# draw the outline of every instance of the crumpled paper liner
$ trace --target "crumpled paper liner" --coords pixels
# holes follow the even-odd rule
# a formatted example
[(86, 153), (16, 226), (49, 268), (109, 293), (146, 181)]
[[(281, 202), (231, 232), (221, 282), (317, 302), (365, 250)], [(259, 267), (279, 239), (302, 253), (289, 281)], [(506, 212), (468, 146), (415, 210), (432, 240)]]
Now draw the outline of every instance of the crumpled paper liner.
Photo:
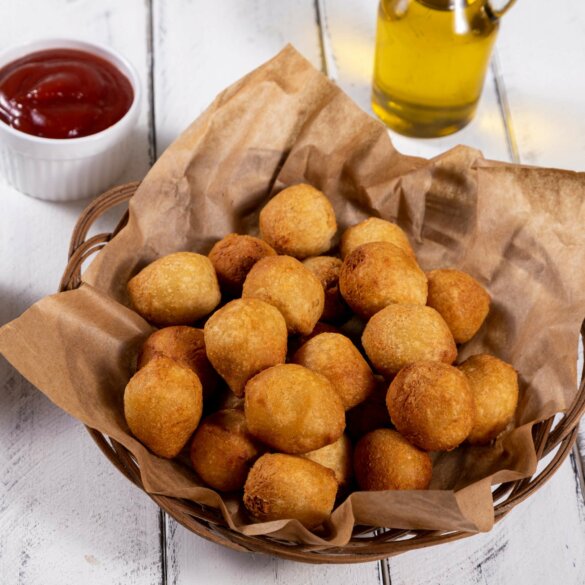
[[(290, 46), (220, 94), (206, 111), (167, 150), (145, 178), (131, 202), (129, 224), (97, 255), (78, 290), (46, 297), (0, 331), (0, 351), (28, 379), (60, 407), (85, 424), (117, 440), (132, 452), (138, 463), (147, 492), (184, 498), (219, 508), (230, 527), (248, 535), (267, 534), (320, 547), (344, 545), (350, 539), (354, 524), (410, 529), (486, 531), (494, 524), (491, 485), (533, 475), (537, 461), (531, 434), (531, 425), (567, 408), (575, 397), (578, 336), (585, 312), (585, 175), (557, 170), (524, 167), (486, 161), (478, 151), (460, 146), (430, 161), (401, 155), (394, 149), (383, 126), (360, 110), (343, 92), (309, 64)], [(334, 512), (330, 522), (318, 533), (309, 532), (295, 520), (250, 524), (237, 496), (222, 496), (202, 485), (188, 465), (156, 457), (131, 436), (123, 416), (122, 397), (139, 346), (153, 328), (126, 306), (126, 281), (158, 256), (180, 250), (208, 251), (214, 242), (230, 232), (257, 233), (257, 214), (270, 196), (285, 186), (305, 181), (324, 191), (332, 201), (341, 229), (372, 214), (397, 221), (408, 233), (423, 269), (458, 267), (472, 274), (488, 289), (493, 299), (490, 315), (478, 335), (461, 350), (460, 359), (485, 350), (513, 364), (520, 374), (521, 398), (515, 428), (489, 447), (467, 447), (436, 455), (430, 491), (353, 492)]]

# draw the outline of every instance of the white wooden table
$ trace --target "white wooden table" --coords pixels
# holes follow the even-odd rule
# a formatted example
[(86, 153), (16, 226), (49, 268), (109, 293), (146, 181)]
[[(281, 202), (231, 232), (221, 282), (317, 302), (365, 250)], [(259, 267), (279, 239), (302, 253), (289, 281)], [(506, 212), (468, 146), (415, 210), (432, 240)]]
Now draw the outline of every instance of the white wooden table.
[[(52, 405), (0, 358), (0, 585), (137, 584), (266, 584), (321, 583), (389, 584), (585, 584), (585, 513), (582, 466), (575, 453), (544, 488), (516, 509), (490, 533), (380, 562), (353, 566), (310, 566), (226, 550), (196, 537), (170, 519), (119, 474), (94, 445), (82, 426)], [(377, 0), (1, 0), (0, 5), (0, 48), (39, 36), (73, 36), (110, 45), (124, 53), (137, 67), (144, 87), (142, 112), (131, 163), (121, 181), (142, 178), (153, 162), (184, 127), (196, 117), (220, 90), (277, 52), (290, 41), (368, 111)], [(431, 157), (461, 142), (481, 149), (488, 158), (585, 171), (585, 4), (574, 0), (521, 0), (504, 21), (478, 115), (468, 127), (452, 137), (434, 140), (415, 140), (393, 135), (395, 145), (404, 152)], [(76, 219), (87, 202), (53, 204), (27, 198), (0, 181), (0, 325), (14, 318), (36, 300), (56, 290), (66, 257), (69, 235)], [(110, 230), (115, 218), (105, 218), (99, 227)]]

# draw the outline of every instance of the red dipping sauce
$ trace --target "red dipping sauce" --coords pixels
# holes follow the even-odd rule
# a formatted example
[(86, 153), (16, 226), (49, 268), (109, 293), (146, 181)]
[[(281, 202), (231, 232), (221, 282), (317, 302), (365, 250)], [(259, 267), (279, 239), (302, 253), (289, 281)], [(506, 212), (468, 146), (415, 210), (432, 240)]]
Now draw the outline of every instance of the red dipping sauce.
[(33, 53), (10, 63), (0, 69), (0, 120), (17, 130), (40, 137), (61, 139), (82, 137), (97, 133), (113, 125), (127, 113), (133, 101), (134, 93), (130, 81), (113, 64), (91, 53), (72, 49), (51, 49)]

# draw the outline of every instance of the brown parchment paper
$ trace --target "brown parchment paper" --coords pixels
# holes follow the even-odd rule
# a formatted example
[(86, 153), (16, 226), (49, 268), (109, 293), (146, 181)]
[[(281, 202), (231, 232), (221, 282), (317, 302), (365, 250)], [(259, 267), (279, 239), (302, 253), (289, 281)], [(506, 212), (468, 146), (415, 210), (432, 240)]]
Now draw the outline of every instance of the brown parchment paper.
[[(219, 508), (231, 527), (248, 535), (268, 534), (321, 547), (346, 544), (355, 524), (412, 529), (486, 531), (493, 525), (492, 484), (532, 475), (537, 465), (531, 433), (532, 424), (568, 408), (576, 393), (576, 364), (579, 330), (585, 314), (585, 174), (488, 162), (474, 148), (458, 147), (430, 161), (403, 156), (394, 149), (383, 126), (360, 110), (344, 93), (289, 46), (276, 57), (221, 93), (206, 111), (164, 153), (143, 182), (131, 202), (129, 224), (103, 250), (88, 269), (80, 289), (47, 297), (0, 330), (0, 351), (27, 378), (61, 408), (89, 426), (119, 441), (136, 456), (147, 492), (185, 498)], [(458, 267), (474, 275), (489, 291), (493, 299), (491, 313), (478, 335), (461, 350), (460, 359), (485, 350), (513, 364), (520, 374), (521, 398), (515, 429), (501, 437), (494, 446), (479, 448), (464, 447), (435, 456), (433, 480), (429, 491), (354, 493), (336, 508), (328, 525), (312, 534), (294, 520), (251, 524), (235, 495), (222, 497), (202, 485), (188, 465), (155, 457), (130, 435), (122, 410), (123, 390), (132, 372), (137, 348), (152, 328), (126, 306), (125, 286), (129, 277), (158, 256), (180, 250), (207, 251), (216, 240), (231, 232), (257, 233), (258, 210), (281, 188), (304, 180), (323, 190), (333, 203), (341, 229), (372, 214), (396, 221), (407, 231), (423, 268)]]

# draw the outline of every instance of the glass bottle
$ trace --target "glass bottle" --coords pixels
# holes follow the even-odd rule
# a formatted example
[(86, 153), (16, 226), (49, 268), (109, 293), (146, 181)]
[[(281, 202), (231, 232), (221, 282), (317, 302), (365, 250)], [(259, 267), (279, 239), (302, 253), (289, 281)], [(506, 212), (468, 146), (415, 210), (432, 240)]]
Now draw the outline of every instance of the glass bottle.
[(473, 118), (482, 89), (491, 53), (497, 34), (500, 16), (516, 1), (511, 1), (500, 11), (493, 9), (487, 0), (381, 0), (379, 6), (372, 100), (373, 110), (386, 125), (402, 134), (419, 137), (435, 137), (450, 134), (465, 126)]

